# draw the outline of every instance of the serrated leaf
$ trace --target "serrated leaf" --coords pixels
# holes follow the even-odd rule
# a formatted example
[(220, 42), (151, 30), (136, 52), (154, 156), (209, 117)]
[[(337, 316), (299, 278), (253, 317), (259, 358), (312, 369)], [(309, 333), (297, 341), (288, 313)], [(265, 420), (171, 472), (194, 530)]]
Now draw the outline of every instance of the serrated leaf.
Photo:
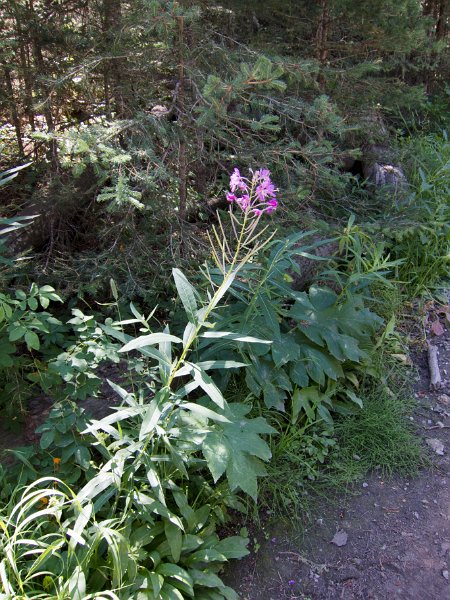
[(300, 353), (300, 346), (293, 335), (280, 335), (279, 337), (274, 339), (271, 351), (276, 367), (282, 366), (289, 362), (292, 362), (298, 360)]
[(257, 303), (263, 317), (266, 325), (270, 328), (273, 333), (273, 337), (280, 337), (280, 325), (278, 320), (278, 316), (272, 305), (266, 293), (260, 293), (257, 297)]
[(309, 383), (309, 377), (303, 360), (299, 360), (294, 363), (290, 366), (289, 375), (293, 382), (300, 387), (307, 387)]
[(230, 453), (230, 449), (224, 436), (217, 433), (213, 432), (208, 434), (202, 444), (202, 452), (207, 462), (207, 465), (215, 483), (225, 472), (229, 461)]

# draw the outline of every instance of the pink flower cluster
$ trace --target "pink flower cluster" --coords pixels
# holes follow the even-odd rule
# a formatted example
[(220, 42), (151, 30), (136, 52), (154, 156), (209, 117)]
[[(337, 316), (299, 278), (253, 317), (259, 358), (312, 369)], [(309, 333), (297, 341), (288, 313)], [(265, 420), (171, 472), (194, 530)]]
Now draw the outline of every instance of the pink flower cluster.
[(266, 169), (261, 169), (254, 172), (251, 170), (252, 175), (251, 179), (247, 178), (241, 176), (239, 169), (235, 168), (230, 178), (230, 191), (226, 193), (227, 200), (231, 203), (236, 203), (243, 212), (251, 211), (255, 215), (259, 216), (265, 212), (269, 214), (275, 211), (278, 205), (276, 198), (276, 189), (270, 178), (270, 171)]

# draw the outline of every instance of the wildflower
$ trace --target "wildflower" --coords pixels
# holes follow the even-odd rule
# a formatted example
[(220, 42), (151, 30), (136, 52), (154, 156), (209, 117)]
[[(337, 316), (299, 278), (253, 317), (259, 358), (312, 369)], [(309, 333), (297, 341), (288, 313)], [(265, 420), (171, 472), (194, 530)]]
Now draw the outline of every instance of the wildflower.
[(266, 212), (269, 214), (275, 211), (278, 205), (278, 204), (277, 200), (273, 199), (266, 202), (267, 205)]
[(40, 498), (40, 502), (44, 505), (48, 505), (49, 501), (49, 499), (48, 498), (44, 496), (45, 497)]
[(288, 583), (291, 587), (292, 586), (296, 583), (295, 580), (291, 579), (291, 581), (290, 579)]
[(248, 187), (241, 175), (239, 169), (235, 168), (230, 178), (230, 186), (231, 192), (234, 192), (238, 189), (243, 191), (247, 191)]
[(54, 469), (57, 470), (58, 470), (61, 462), (61, 458), (57, 457), (53, 458)]
[(270, 171), (267, 169), (262, 169), (255, 171), (251, 171), (252, 175), (251, 179), (242, 176), (239, 170), (236, 167), (230, 177), (230, 191), (226, 192), (226, 198), (228, 202), (237, 204), (243, 212), (251, 211), (251, 214), (258, 217), (265, 212), (269, 214), (275, 211), (278, 205), (276, 198), (276, 189), (270, 178)]
[(248, 194), (244, 194), (241, 198), (239, 198), (236, 200), (243, 210), (246, 210), (250, 205), (250, 198)]

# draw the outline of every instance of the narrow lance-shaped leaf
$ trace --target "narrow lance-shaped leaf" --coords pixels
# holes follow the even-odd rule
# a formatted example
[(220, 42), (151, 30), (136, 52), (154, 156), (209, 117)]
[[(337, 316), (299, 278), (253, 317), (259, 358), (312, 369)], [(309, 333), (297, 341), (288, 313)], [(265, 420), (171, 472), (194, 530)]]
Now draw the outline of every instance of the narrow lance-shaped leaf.
[(175, 336), (165, 333), (155, 333), (150, 335), (141, 336), (132, 340), (120, 349), (119, 352), (127, 352), (135, 349), (139, 349), (154, 345), (163, 342), (167, 342), (182, 343), (181, 339)]
[(176, 287), (180, 298), (190, 322), (196, 323), (196, 313), (198, 308), (197, 305), (195, 291), (193, 287), (182, 272), (175, 267), (172, 271)]
[(201, 387), (206, 394), (210, 397), (213, 402), (223, 409), (225, 406), (225, 400), (222, 394), (213, 381), (207, 374), (206, 372), (197, 365), (191, 363), (193, 377), (195, 382)]

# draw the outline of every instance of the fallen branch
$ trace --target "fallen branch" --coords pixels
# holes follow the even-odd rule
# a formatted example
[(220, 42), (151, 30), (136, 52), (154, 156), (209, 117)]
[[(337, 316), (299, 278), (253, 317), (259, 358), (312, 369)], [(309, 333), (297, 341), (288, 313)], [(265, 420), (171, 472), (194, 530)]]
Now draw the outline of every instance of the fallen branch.
[(430, 390), (434, 391), (439, 389), (443, 387), (443, 383), (441, 377), (438, 361), (438, 351), (437, 347), (433, 345), (429, 342), (427, 342), (428, 348), (428, 362), (430, 374)]

